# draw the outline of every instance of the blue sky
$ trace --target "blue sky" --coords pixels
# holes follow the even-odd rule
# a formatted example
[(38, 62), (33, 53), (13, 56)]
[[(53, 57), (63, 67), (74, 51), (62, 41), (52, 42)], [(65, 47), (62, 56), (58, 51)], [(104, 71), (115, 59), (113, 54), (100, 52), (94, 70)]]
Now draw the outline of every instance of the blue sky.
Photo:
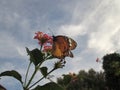
[[(62, 75), (62, 74), (66, 74), (70, 72), (74, 72), (78, 73), (78, 71), (83, 69), (86, 70), (92, 68), (98, 71), (102, 70), (102, 67), (100, 63), (96, 63), (96, 61), (95, 61), (97, 57), (101, 58), (107, 53), (111, 53), (115, 51), (120, 52), (120, 1), (118, 0), (0, 0), (0, 55), (0, 72), (4, 71), (5, 70), (16, 70), (22, 74), (24, 77), (26, 69), (25, 68), (27, 67), (29, 58), (25, 50), (25, 47), (28, 47), (30, 49), (38, 48), (39, 47), (36, 40), (33, 39), (34, 35), (35, 32), (40, 31), (44, 32), (51, 35), (53, 34), (55, 35), (59, 35), (59, 34), (68, 36), (74, 39), (77, 43), (77, 48), (73, 51), (74, 55), (74, 58), (66, 58), (67, 63), (65, 67), (52, 73), (52, 74), (56, 76), (53, 78), (56, 78)], [(17, 81), (12, 78), (5, 77), (5, 78), (0, 80), (0, 84), (4, 85), (8, 90), (22, 90), (20, 85), (18, 81)], [(52, 64), (48, 63), (47, 63), (50, 68)], [(36, 77), (36, 80), (39, 76), (39, 73)], [(47, 29), (50, 28), (51, 30)]]

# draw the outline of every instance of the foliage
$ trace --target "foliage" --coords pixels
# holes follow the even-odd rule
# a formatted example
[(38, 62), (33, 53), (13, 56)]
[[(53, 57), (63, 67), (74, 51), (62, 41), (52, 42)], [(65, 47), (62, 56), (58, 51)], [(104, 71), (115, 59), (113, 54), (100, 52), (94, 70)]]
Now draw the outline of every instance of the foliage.
[(120, 54), (118, 53), (110, 53), (112, 54), (108, 54), (103, 57), (103, 68), (105, 72), (106, 85), (108, 86), (110, 90), (120, 90)]
[[(32, 50), (29, 50), (26, 46), (26, 50), (30, 58), (29, 59), (29, 64), (26, 72), (25, 79), (26, 80), (22, 81), (22, 77), (20, 73), (14, 70), (9, 71), (5, 71), (1, 73), (0, 72), (0, 77), (5, 76), (9, 76), (14, 78), (19, 81), (21, 82), (19, 83), (21, 83), (24, 90), (39, 90), (39, 89), (42, 90), (64, 90), (64, 88), (63, 88), (54, 82), (50, 82), (42, 86), (39, 85), (37, 86), (38, 83), (45, 78), (47, 78), (49, 74), (50, 74), (54, 71), (60, 68), (63, 68), (65, 66), (65, 62), (64, 64), (63, 60), (58, 60), (60, 61), (55, 62), (52, 69), (48, 71), (49, 66), (43, 66), (42, 64), (47, 61), (50, 60), (54, 59), (54, 58), (51, 53), (52, 47), (52, 41), (53, 41), (51, 36), (48, 36), (48, 35), (41, 32), (37, 32), (35, 37), (33, 38), (36, 39), (37, 39), (40, 46), (40, 49), (36, 48)], [(33, 78), (34, 79), (37, 72), (41, 72), (42, 76), (43, 77), (38, 78), (38, 81), (33, 82)], [(32, 63), (34, 66), (34, 70), (31, 75), (30, 70), (29, 70), (31, 66)], [(0, 90), (1, 89), (5, 90), (3, 86), (0, 86)], [(30, 75), (32, 76), (28, 79), (28, 75)], [(33, 88), (34, 85), (34, 89)]]
[(65, 90), (105, 90), (105, 86), (104, 73), (102, 72), (97, 72), (92, 69), (91, 69), (87, 72), (83, 70), (81, 70), (78, 74), (72, 73), (68, 73), (70, 74), (62, 75), (64, 76), (57, 79), (57, 83), (61, 85), (65, 88), (67, 89)]

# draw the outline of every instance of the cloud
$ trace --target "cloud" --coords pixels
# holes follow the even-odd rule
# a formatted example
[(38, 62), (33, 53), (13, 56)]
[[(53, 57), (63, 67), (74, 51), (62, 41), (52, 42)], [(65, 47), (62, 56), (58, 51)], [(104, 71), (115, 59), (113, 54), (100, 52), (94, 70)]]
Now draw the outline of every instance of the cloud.
[(95, 49), (103, 53), (104, 52), (109, 52), (114, 51), (120, 48), (119, 44), (120, 40), (119, 37), (120, 39), (119, 35), (119, 31), (120, 29), (111, 29), (113, 30), (107, 29), (109, 30), (104, 31), (106, 30), (101, 30), (97, 32), (93, 33), (95, 32), (91, 33), (90, 38), (88, 42), (88, 47), (91, 48)]
[[(59, 26), (61, 27), (58, 27), (58, 33), (60, 33), (65, 35), (76, 36), (80, 36), (78, 37), (91, 33), (93, 31), (97, 31), (95, 30), (99, 28), (98, 24), (99, 25), (100, 24), (101, 25), (103, 23), (104, 19), (106, 16), (107, 15), (108, 17), (108, 13), (105, 12), (110, 11), (110, 7), (109, 9), (110, 5), (108, 5), (112, 2), (108, 1), (101, 1), (87, 2), (81, 1), (83, 2), (78, 2), (72, 3), (73, 6), (74, 4), (74, 6), (70, 8), (70, 6), (68, 9), (66, 4), (66, 7), (64, 7), (69, 14), (71, 14), (70, 21), (67, 22)], [(83, 3), (87, 4), (86, 5), (85, 7)], [(72, 5), (71, 4), (70, 2), (68, 5)], [(112, 13), (111, 11), (110, 14)]]
[[(89, 48), (93, 48), (103, 53), (104, 52), (109, 52), (114, 51), (120, 48), (119, 44), (120, 40), (119, 37), (120, 39), (119, 33), (120, 35), (120, 26), (119, 26), (120, 24), (119, 19), (120, 21), (119, 17), (120, 13), (115, 13), (116, 11), (116, 7), (118, 11), (119, 9), (120, 11), (120, 7), (118, 7), (117, 3), (110, 1), (112, 2), (108, 4), (110, 5), (105, 6), (108, 8), (106, 9), (104, 9), (104, 14), (99, 18), (101, 19), (102, 17), (102, 23), (99, 23), (97, 26), (96, 24), (97, 30), (90, 33), (89, 36), (90, 34), (90, 39), (88, 41), (88, 46)], [(97, 24), (97, 20), (96, 18), (96, 22)], [(96, 16), (99, 14), (94, 15)]]
[(61, 26), (58, 33), (60, 34), (60, 33), (64, 35), (65, 33), (65, 35), (74, 36), (72, 37), (80, 35), (83, 35), (87, 32), (83, 29), (85, 28), (79, 25), (64, 25), (62, 26)]

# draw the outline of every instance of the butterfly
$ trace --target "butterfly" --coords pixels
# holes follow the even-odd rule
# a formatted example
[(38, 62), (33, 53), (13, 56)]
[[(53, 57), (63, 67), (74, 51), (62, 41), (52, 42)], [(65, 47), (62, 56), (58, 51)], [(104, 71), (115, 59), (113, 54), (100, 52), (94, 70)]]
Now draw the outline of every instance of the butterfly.
[(73, 52), (72, 54), (71, 50), (75, 49), (77, 45), (76, 41), (73, 40), (73, 39), (66, 36), (60, 35), (56, 36), (53, 36), (53, 40), (52, 51), (52, 56), (53, 56), (62, 60), (63, 58), (64, 60), (66, 56), (71, 57), (73, 57)]

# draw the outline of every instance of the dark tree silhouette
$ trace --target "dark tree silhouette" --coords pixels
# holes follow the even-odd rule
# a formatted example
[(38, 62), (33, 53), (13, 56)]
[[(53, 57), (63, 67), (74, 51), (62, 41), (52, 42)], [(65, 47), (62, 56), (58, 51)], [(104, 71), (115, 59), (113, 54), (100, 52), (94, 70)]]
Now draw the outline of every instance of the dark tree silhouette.
[(108, 86), (109, 90), (120, 90), (120, 54), (118, 53), (111, 53), (113, 54), (108, 54), (103, 57), (103, 68), (105, 73), (106, 85)]
[(63, 87), (67, 89), (65, 90), (105, 90), (105, 86), (104, 73), (102, 72), (97, 72), (93, 69), (91, 69), (87, 72), (84, 70), (80, 70), (78, 74), (72, 73), (66, 74), (68, 75), (62, 75), (64, 76), (57, 79), (58, 84), (62, 85), (60, 86), (65, 86)]

